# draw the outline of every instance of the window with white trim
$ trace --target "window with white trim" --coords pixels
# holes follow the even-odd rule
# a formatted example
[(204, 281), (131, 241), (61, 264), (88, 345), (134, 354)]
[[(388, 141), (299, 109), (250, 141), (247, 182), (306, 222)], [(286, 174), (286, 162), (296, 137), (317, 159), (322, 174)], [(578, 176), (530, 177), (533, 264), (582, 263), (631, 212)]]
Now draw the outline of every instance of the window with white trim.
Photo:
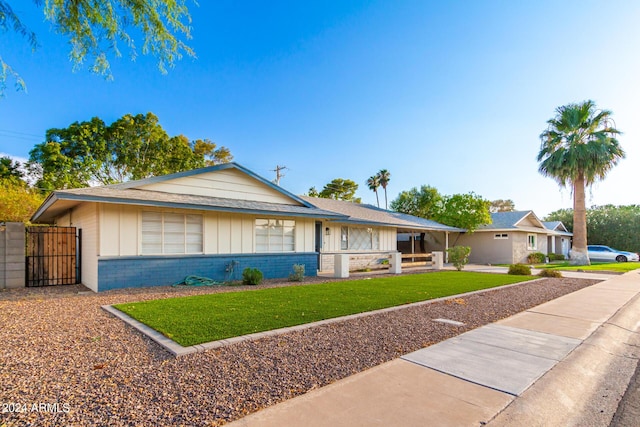
[(142, 224), (141, 253), (145, 255), (156, 254), (195, 254), (203, 252), (203, 215), (162, 212), (142, 211)]
[(256, 219), (255, 224), (255, 235), (256, 239), (255, 248), (256, 252), (295, 252), (295, 220), (269, 219)]
[(527, 249), (530, 250), (537, 250), (537, 236), (534, 234), (528, 234), (527, 239)]
[(349, 234), (349, 227), (343, 226), (341, 228), (341, 241), (340, 245), (341, 250), (348, 250), (349, 248), (349, 242), (348, 238)]
[(506, 233), (499, 233), (494, 235), (494, 239), (508, 239), (508, 234)]
[(347, 230), (346, 246), (345, 241), (343, 236), (342, 241), (341, 249), (356, 250), (379, 250), (380, 245), (379, 230), (374, 228), (352, 227), (342, 227), (342, 236)]

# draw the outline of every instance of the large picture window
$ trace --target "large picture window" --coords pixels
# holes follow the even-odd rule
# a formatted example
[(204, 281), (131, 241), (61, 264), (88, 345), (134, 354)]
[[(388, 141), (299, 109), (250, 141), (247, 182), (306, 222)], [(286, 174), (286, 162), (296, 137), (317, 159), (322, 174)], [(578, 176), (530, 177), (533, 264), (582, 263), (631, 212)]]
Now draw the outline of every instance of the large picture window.
[[(379, 250), (379, 230), (371, 228), (348, 227), (342, 227), (341, 249), (356, 250)], [(346, 237), (346, 241), (345, 238), (345, 232), (347, 232)]]
[(203, 253), (203, 215), (142, 211), (142, 254), (178, 254)]
[(295, 220), (265, 219), (256, 219), (255, 226), (256, 246), (256, 252), (295, 252)]

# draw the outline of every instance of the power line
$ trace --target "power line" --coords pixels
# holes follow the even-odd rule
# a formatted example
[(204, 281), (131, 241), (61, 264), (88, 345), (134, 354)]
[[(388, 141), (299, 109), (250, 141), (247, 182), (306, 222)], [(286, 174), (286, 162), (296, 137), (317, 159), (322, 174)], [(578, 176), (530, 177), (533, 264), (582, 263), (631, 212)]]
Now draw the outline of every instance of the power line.
[(14, 131), (6, 129), (0, 129), (0, 133), (10, 134), (14, 134), (17, 138), (19, 136), (24, 138), (25, 137), (31, 137), (40, 139), (44, 137), (43, 136), (29, 133)]
[(283, 170), (288, 169), (286, 166), (281, 166), (277, 165), (276, 167), (277, 168), (271, 171), (276, 172), (276, 178), (274, 182), (276, 185), (280, 185), (280, 179), (286, 175), (283, 173), (282, 172)]

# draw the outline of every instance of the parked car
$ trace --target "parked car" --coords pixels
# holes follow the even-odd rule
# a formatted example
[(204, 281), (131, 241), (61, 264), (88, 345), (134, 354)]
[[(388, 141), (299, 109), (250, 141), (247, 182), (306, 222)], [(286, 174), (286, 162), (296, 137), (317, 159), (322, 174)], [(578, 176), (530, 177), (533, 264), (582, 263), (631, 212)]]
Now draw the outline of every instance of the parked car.
[(610, 261), (625, 262), (630, 261), (635, 262), (639, 261), (639, 255), (636, 253), (624, 251), (617, 250), (603, 245), (588, 245), (588, 255), (590, 259), (596, 261)]

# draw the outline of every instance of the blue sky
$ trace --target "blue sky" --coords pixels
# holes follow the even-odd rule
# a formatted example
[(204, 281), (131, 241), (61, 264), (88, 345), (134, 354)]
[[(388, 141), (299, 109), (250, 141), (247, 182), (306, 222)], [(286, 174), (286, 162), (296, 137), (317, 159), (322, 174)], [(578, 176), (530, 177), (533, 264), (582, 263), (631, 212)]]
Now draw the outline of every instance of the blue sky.
[(401, 191), (427, 183), (445, 194), (474, 192), (488, 199), (513, 199), (518, 209), (533, 209), (540, 217), (556, 209), (571, 207), (571, 194), (537, 172), (536, 156), (540, 145), (539, 136), (559, 105), (593, 99), (599, 107), (612, 110), (617, 127), (624, 132), (619, 139), (628, 156), (591, 193), (588, 204), (638, 204), (639, 169), (640, 100), (640, 3), (631, 0), (606, 2), (585, 0), (519, 2), (505, 1), (224, 1), (200, 1), (200, 6), (191, 6), (193, 38), (189, 43), (196, 51), (197, 59), (184, 58), (166, 75), (159, 74), (153, 58), (140, 56), (133, 62), (126, 56), (112, 59), (113, 82), (82, 69), (72, 73), (66, 39), (52, 33), (41, 12), (30, 2), (12, 2), (25, 23), (37, 32), (41, 46), (34, 54), (20, 37), (4, 33), (0, 39), (0, 55), (27, 81), (28, 93), (8, 91), (0, 103), (0, 152), (25, 159), (33, 146), (43, 140), (46, 129), (63, 127), (96, 116), (110, 123), (125, 114), (153, 112), (170, 135), (183, 134), (192, 139), (207, 138), (230, 149), (238, 163), (271, 180), (277, 164), (289, 167), (280, 185), (299, 195), (339, 177), (356, 180), (363, 202), (375, 203), (375, 195), (365, 186), (366, 179), (382, 168), (390, 170), (389, 201)]

